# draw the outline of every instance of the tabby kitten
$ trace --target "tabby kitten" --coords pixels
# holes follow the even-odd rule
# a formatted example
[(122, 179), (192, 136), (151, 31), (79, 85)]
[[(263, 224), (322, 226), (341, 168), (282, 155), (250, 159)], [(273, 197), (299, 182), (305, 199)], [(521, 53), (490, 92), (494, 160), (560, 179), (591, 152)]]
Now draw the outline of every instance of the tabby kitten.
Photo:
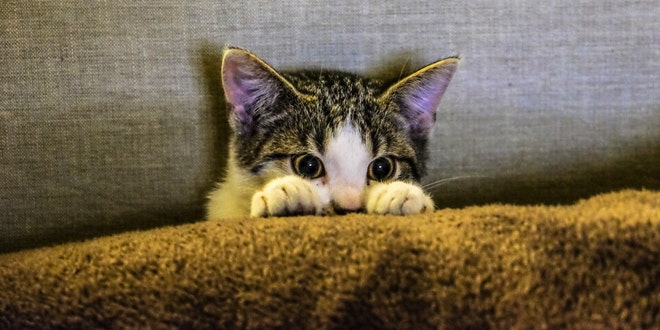
[(458, 58), (450, 57), (431, 64), (390, 85), (349, 73), (325, 71), (278, 72), (254, 54), (241, 49), (229, 48), (223, 54), (221, 74), (232, 134), (226, 180), (208, 195), (207, 218), (211, 220), (248, 215), (259, 217), (313, 214), (317, 215), (356, 212), (403, 215), (431, 212), (435, 209), (432, 200), (419, 185), (420, 177), (424, 175), (428, 139), (436, 117), (436, 110), (458, 64)]

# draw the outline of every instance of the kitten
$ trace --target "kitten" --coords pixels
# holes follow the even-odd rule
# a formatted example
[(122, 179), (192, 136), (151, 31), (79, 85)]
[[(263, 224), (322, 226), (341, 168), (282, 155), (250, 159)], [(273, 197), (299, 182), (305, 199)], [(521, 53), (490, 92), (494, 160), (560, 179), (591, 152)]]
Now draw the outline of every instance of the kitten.
[(342, 214), (353, 212), (403, 215), (434, 211), (433, 201), (419, 185), (428, 155), (427, 144), (440, 101), (458, 65), (458, 58), (450, 57), (431, 64), (390, 85), (349, 73), (327, 71), (317, 72), (307, 71), (280, 73), (252, 53), (238, 48), (228, 48), (223, 54), (221, 74), (232, 134), (226, 179), (208, 195), (207, 218), (211, 220), (249, 215), (253, 217), (284, 216), (310, 214)]

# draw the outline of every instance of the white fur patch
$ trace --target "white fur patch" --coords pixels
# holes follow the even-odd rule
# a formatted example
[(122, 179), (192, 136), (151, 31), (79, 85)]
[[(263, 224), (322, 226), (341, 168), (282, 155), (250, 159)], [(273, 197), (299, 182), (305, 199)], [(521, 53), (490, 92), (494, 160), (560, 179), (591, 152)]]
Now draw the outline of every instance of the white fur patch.
[(401, 181), (395, 181), (390, 183), (379, 183), (374, 185), (367, 194), (366, 199), (366, 209), (367, 213), (383, 214), (404, 215), (431, 212), (435, 211), (432, 199), (419, 186)]
[(339, 130), (335, 134), (329, 141), (326, 147), (326, 153), (321, 157), (326, 169), (330, 199), (340, 208), (347, 210), (357, 210), (362, 208), (366, 181), (367, 170), (372, 157), (359, 132), (349, 123)]
[(323, 205), (320, 198), (313, 185), (309, 181), (297, 176), (290, 175), (270, 181), (262, 190), (255, 193), (252, 198), (250, 215), (253, 217), (260, 217), (290, 215), (322, 214), (323, 210)]

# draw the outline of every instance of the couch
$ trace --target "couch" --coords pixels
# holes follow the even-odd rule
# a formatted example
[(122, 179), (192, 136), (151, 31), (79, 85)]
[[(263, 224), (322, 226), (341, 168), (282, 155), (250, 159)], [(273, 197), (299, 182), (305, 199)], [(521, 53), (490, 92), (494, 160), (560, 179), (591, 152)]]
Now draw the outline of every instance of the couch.
[[(175, 2), (65, 0), (54, 2), (3, 1), (0, 10), (0, 327), (185, 327), (401, 327), (595, 327), (658, 327), (658, 191), (660, 187), (660, 86), (658, 82), (658, 5), (653, 1), (457, 1), (338, 2), (334, 1)], [(226, 156), (227, 127), (218, 73), (220, 52), (226, 44), (248, 48), (277, 68), (333, 68), (389, 79), (439, 58), (459, 54), (463, 61), (441, 104), (430, 150), (428, 184), (452, 177), (431, 189), (438, 211), (429, 217), (392, 218), (357, 215), (324, 218), (236, 219), (214, 224), (203, 222), (205, 194), (222, 175)]]

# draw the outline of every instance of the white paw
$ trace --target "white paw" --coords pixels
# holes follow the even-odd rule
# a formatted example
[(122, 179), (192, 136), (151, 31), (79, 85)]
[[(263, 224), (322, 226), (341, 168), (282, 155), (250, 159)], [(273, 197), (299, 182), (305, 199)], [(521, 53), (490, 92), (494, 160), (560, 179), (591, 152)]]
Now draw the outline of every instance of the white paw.
[(321, 214), (323, 209), (322, 203), (318, 194), (310, 182), (297, 176), (287, 176), (270, 181), (262, 190), (255, 193), (252, 198), (250, 216), (255, 217), (281, 216), (296, 215)]
[(402, 215), (415, 214), (435, 211), (432, 199), (423, 191), (421, 187), (409, 183), (398, 181), (378, 184), (368, 191), (366, 205), (367, 213)]

